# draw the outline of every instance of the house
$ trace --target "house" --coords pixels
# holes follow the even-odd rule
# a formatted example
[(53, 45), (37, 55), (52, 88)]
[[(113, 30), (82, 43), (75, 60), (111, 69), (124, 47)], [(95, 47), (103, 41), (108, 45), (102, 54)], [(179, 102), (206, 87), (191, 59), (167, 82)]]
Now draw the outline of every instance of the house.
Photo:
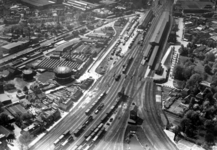
[(27, 108), (31, 107), (31, 103), (27, 100), (26, 99), (22, 101), (21, 104), (25, 109), (29, 109)]
[(57, 100), (56, 104), (57, 103), (59, 107), (59, 108), (65, 111), (67, 111), (72, 107), (74, 103), (72, 98), (66, 98), (68, 99)]
[(21, 99), (25, 98), (25, 94), (22, 92), (18, 93), (16, 95), (17, 98)]
[(38, 123), (34, 123), (30, 125), (23, 129), (23, 131), (28, 132), (32, 135), (35, 136), (41, 133), (42, 129), (43, 129), (41, 125)]
[(39, 114), (36, 118), (36, 119), (39, 123), (40, 124), (44, 125), (47, 129), (50, 125), (51, 125), (56, 121), (61, 118), (61, 115), (59, 110), (57, 109), (48, 109), (46, 110), (41, 112), (41, 114)]
[(33, 93), (29, 93), (27, 97), (26, 98), (28, 101), (33, 102), (37, 99), (36, 95)]
[(203, 86), (210, 88), (211, 87), (211, 83), (207, 81), (202, 81), (199, 83), (202, 87)]
[(11, 131), (4, 127), (0, 125), (0, 150), (3, 143), (4, 145), (6, 143), (6, 139), (11, 135), (13, 134)]
[(37, 96), (39, 99), (43, 99), (46, 98), (46, 94), (42, 92), (42, 93), (37, 94)]
[(190, 90), (188, 88), (184, 88), (181, 93), (182, 93), (182, 97), (185, 97), (190, 94)]

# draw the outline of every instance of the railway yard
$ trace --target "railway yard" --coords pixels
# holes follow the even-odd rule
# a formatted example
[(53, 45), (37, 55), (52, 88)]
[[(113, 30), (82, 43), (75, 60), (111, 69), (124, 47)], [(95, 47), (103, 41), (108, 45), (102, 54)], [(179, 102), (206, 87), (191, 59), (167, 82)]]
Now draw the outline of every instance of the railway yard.
[[(125, 150), (134, 148), (138, 149), (165, 150), (174, 150), (178, 149), (172, 140), (170, 140), (164, 131), (164, 127), (160, 117), (161, 109), (156, 102), (155, 94), (161, 94), (162, 90), (156, 93), (156, 84), (153, 78), (155, 73), (162, 64), (160, 62), (166, 50), (168, 38), (173, 24), (173, 18), (171, 12), (173, 5), (173, 0), (160, 0), (153, 3), (148, 9), (136, 11), (129, 15), (124, 14), (119, 17), (98, 19), (101, 25), (87, 24), (81, 25), (63, 33), (51, 39), (39, 41), (26, 47), (21, 51), (17, 52), (12, 48), (11, 53), (3, 56), (0, 61), (2, 80), (5, 85), (12, 86), (11, 89), (4, 90), (3, 95), (11, 99), (5, 100), (4, 113), (9, 114), (15, 118), (14, 125), (16, 129), (23, 130), (15, 136), (18, 142), (14, 146), (9, 146), (12, 150), (17, 146), (23, 146), (31, 150)], [(101, 9), (105, 5), (99, 6), (94, 4), (71, 0), (63, 3), (66, 7), (80, 9), (88, 12), (95, 8)], [(11, 47), (7, 46), (3, 46), (4, 50)], [(113, 7), (111, 3), (108, 8)]]

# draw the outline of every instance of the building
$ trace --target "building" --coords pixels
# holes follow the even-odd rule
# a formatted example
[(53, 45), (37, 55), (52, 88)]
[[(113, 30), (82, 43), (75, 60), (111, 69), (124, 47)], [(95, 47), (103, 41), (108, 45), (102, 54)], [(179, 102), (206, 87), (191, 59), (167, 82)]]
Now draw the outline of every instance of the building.
[(0, 149), (4, 146), (1, 144), (6, 144), (6, 139), (13, 133), (11, 131), (4, 127), (0, 125)]
[(84, 73), (87, 69), (93, 62), (94, 61), (93, 58), (89, 57), (91, 58), (89, 58), (79, 67), (77, 72), (76, 73), (75, 78), (79, 78), (83, 73), (84, 75)]
[(197, 99), (195, 100), (199, 102), (203, 100), (204, 96), (203, 92), (201, 92), (197, 94), (195, 98)]
[(202, 0), (177, 0), (175, 6), (177, 9), (182, 10), (183, 10), (183, 13), (201, 13), (210, 12), (215, 10), (215, 6), (213, 2), (209, 0), (204, 0), (206, 1)]
[(81, 88), (86, 90), (94, 83), (94, 79), (89, 78), (85, 80), (85, 82), (84, 80), (80, 86)]
[(17, 42), (9, 43), (9, 44), (1, 46), (0, 49), (0, 51), (4, 54), (12, 54), (23, 50), (27, 48), (29, 43), (27, 42), (29, 41), (19, 41)]
[(16, 24), (19, 23), (21, 16), (19, 15), (15, 15), (17, 16), (10, 16), (4, 17), (4, 24), (8, 25), (12, 24)]
[(190, 94), (190, 90), (188, 88), (184, 88), (181, 93), (182, 93), (182, 96), (185, 97)]
[(64, 99), (63, 97), (56, 99), (59, 100), (55, 103), (58, 103), (59, 108), (63, 110), (68, 111), (73, 105), (75, 101), (76, 103), (83, 94), (80, 88), (76, 87), (71, 87), (71, 93), (69, 97), (69, 98)]
[(55, 2), (52, 2), (48, 0), (20, 0), (22, 3), (27, 5), (31, 7), (38, 8), (45, 8), (45, 7), (50, 5), (54, 3)]
[(56, 81), (61, 84), (66, 84), (71, 82), (72, 81), (72, 77), (71, 76), (73, 75), (73, 71), (71, 70), (72, 69), (66, 66), (59, 66), (54, 69), (55, 77)]
[(0, 94), (0, 102), (4, 105), (8, 105), (12, 103), (12, 102), (8, 95), (3, 93), (4, 94)]
[(199, 84), (205, 87), (210, 88), (211, 87), (211, 83), (207, 81), (201, 81)]
[(47, 109), (47, 110), (40, 112), (42, 113), (38, 115), (37, 118), (36, 118), (40, 125), (41, 124), (43, 125), (47, 128), (51, 125), (56, 121), (61, 118), (61, 115), (59, 110), (57, 109)]
[(104, 33), (91, 33), (93, 34), (88, 34), (87, 37), (94, 38), (100, 38), (107, 39), (111, 37), (109, 36)]
[(65, 111), (67, 111), (72, 107), (74, 103), (72, 99), (70, 98), (66, 99), (63, 99), (59, 100), (61, 99), (57, 100), (60, 102), (58, 104), (59, 108)]
[(34, 75), (34, 74), (33, 70), (29, 69), (28, 70), (24, 70), (22, 71), (23, 75), (23, 79), (26, 81), (31, 81), (33, 79)]
[(20, 103), (25, 109), (29, 109), (27, 108), (31, 107), (31, 103), (27, 100), (26, 99), (24, 100)]
[(43, 129), (41, 125), (40, 124), (36, 122), (37, 123), (34, 123), (30, 125), (23, 129), (23, 131), (28, 132), (32, 135), (35, 136), (39, 134), (42, 130)]

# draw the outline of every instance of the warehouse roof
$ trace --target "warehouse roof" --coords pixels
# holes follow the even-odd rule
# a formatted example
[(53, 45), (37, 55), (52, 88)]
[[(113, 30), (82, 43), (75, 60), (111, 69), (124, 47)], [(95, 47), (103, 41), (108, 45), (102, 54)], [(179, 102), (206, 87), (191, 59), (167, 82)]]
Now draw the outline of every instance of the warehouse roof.
[(7, 49), (12, 49), (13, 48), (21, 45), (27, 42), (28, 41), (19, 41), (17, 42), (10, 43), (1, 47)]
[(188, 2), (184, 1), (186, 2), (179, 2), (181, 3), (181, 7), (185, 9), (212, 9), (212, 5), (213, 6), (215, 5), (211, 2), (205, 1), (206, 2), (198, 1), (186, 1)]
[(7, 95), (3, 93), (4, 94), (0, 94), (0, 102), (5, 102), (6, 101), (11, 100), (8, 95)]
[(48, 2), (50, 1), (48, 0), (20, 0), (23, 2), (30, 4), (34, 6), (38, 6), (37, 7), (48, 5), (53, 3)]
[(72, 46), (74, 44), (80, 42), (78, 40), (75, 40), (67, 42), (62, 45), (58, 46), (55, 50), (56, 51), (62, 51), (67, 47)]

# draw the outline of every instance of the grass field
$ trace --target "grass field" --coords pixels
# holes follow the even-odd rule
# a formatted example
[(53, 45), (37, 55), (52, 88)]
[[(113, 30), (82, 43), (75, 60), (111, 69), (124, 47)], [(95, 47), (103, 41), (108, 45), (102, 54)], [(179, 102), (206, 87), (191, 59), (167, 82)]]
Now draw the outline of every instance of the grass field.
[(54, 79), (54, 73), (52, 72), (47, 72), (40, 74), (37, 78), (37, 80), (43, 83), (45, 83), (49, 81), (50, 80)]

